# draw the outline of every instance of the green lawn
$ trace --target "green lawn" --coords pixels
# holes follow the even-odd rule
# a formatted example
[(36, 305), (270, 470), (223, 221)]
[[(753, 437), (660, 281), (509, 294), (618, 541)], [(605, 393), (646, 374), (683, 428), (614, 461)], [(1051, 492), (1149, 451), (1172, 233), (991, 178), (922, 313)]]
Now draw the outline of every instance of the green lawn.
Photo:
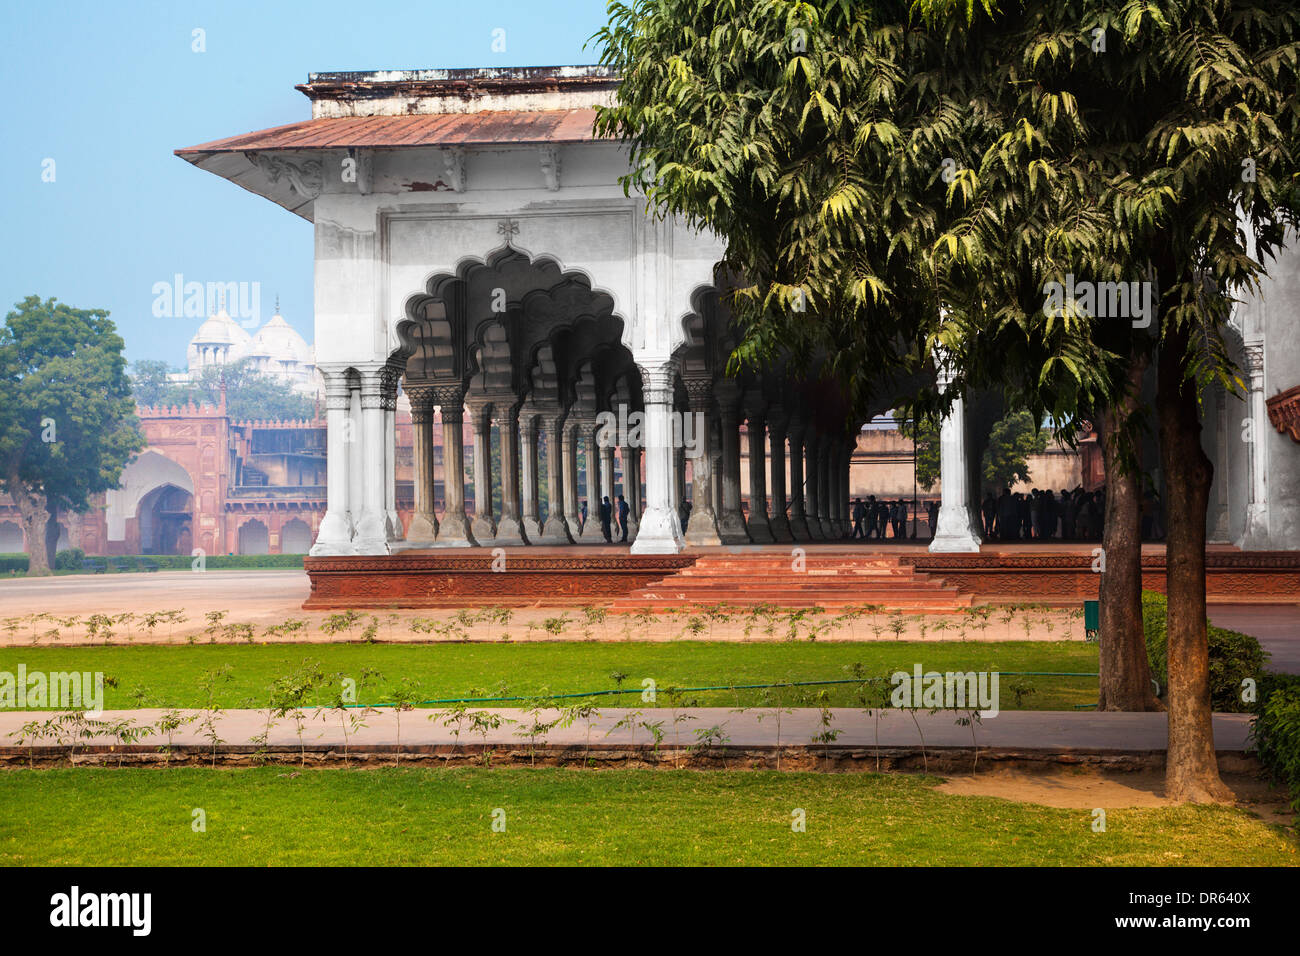
[[(241, 770), (80, 769), (0, 772), (0, 863), (11, 865), (96, 865), (689, 864), (1172, 865), (1296, 865), (1296, 838), (1239, 810), (1214, 807), (1111, 810), (1105, 833), (1093, 833), (1091, 811), (1054, 809), (996, 799), (945, 795), (932, 790), (936, 779), (899, 775), (694, 771), (513, 769)], [(791, 832), (792, 810), (806, 812), (806, 833)], [(191, 830), (196, 807), (206, 813), (206, 833)], [(493, 811), (504, 810), (505, 832), (492, 832)]]
[[(645, 677), (657, 681), (659, 706), (671, 704), (666, 688), (845, 679), (856, 664), (866, 676), (883, 676), (921, 664), (925, 670), (1096, 673), (1098, 665), (1097, 645), (1074, 642), (1005, 642), (739, 643), (686, 641), (668, 643), (590, 642), (406, 645), (366, 644), (297, 645), (173, 645), (0, 649), (0, 671), (15, 672), (20, 662), (30, 671), (100, 671), (117, 682), (106, 690), (107, 708), (136, 707), (136, 690), (144, 687), (147, 706), (198, 706), (204, 703), (199, 687), (203, 673), (229, 664), (233, 679), (221, 685), (218, 701), (224, 707), (264, 706), (271, 681), (301, 666), (305, 658), (319, 662), (325, 672), (359, 679), (365, 667), (378, 670), (383, 676), (357, 694), (361, 704), (391, 700), (384, 692), (405, 677), (415, 682), (425, 700), (472, 696), (474, 690), (493, 696), (580, 692), (615, 687), (614, 671), (627, 675), (623, 687), (640, 689)], [(1003, 677), (1002, 709), (1016, 709), (1014, 686), (1018, 681), (1034, 689), (1023, 697), (1023, 709), (1065, 710), (1097, 701), (1096, 677)], [(759, 702), (759, 690), (724, 690), (689, 694), (703, 706), (751, 706)], [(852, 684), (827, 687), (832, 706), (854, 706), (856, 687)], [(797, 703), (796, 690), (785, 692), (787, 701)]]

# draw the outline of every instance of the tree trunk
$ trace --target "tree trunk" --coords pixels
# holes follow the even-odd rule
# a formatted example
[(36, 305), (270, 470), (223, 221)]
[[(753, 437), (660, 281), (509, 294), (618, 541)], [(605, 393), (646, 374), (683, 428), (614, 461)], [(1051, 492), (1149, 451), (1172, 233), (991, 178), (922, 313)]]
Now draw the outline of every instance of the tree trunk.
[(59, 509), (57, 504), (50, 505), (47, 501), (47, 508), (48, 516), (44, 532), (44, 541), (46, 552), (47, 567), (55, 568), (58, 540), (60, 531), (58, 521)]
[(1135, 356), (1129, 366), (1126, 392), (1113, 406), (1101, 409), (1095, 418), (1105, 473), (1105, 517), (1102, 544), (1103, 567), (1099, 588), (1100, 620), (1100, 685), (1098, 709), (1102, 711), (1157, 711), (1165, 709), (1154, 693), (1144, 635), (1141, 604), (1142, 574), (1141, 567), (1140, 462), (1139, 431), (1130, 426), (1139, 404), (1143, 374), (1149, 363), (1145, 356)]
[(28, 576), (45, 576), (51, 573), (45, 546), (45, 531), (48, 518), (44, 496), (31, 490), (21, 479), (15, 465), (6, 478), (10, 495), (18, 508), (25, 541), (25, 549), (29, 559)]
[(1195, 381), (1186, 377), (1187, 330), (1169, 328), (1159, 349), (1158, 396), (1161, 461), (1166, 485), (1167, 643), (1168, 671), (1168, 749), (1166, 771), (1166, 796), (1181, 802), (1233, 802), (1233, 794), (1220, 779), (1214, 747), (1209, 672), (1205, 579), (1206, 519), (1214, 467), (1201, 448), (1199, 406)]

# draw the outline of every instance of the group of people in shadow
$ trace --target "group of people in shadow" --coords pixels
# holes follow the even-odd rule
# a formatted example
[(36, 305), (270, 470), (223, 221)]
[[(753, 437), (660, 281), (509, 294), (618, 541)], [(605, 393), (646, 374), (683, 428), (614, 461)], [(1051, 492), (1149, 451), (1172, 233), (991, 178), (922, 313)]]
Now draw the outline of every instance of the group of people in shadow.
[[(988, 490), (979, 509), (984, 539), (990, 541), (1021, 541), (1054, 539), (1064, 541), (1099, 541), (1103, 535), (1105, 512), (1105, 486), (1089, 491), (1079, 486), (1071, 490), (1033, 489), (1029, 492), (1012, 492), (1009, 486), (996, 495)], [(905, 499), (878, 499), (873, 495), (853, 500), (851, 539), (917, 539), (922, 513), (925, 518), (925, 536), (932, 538), (937, 528), (939, 501), (910, 502)], [(1154, 490), (1148, 489), (1143, 496), (1141, 508), (1141, 532), (1143, 540), (1158, 541), (1164, 538), (1162, 501)]]

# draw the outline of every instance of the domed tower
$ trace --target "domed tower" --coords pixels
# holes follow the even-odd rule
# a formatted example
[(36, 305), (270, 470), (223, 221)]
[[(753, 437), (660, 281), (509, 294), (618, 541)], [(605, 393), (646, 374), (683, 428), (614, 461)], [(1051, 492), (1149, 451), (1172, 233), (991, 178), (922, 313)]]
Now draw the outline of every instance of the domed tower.
[(187, 351), (187, 365), (192, 380), (197, 377), (209, 366), (224, 365), (244, 357), (252, 337), (230, 316), (222, 304), (217, 313), (204, 322), (190, 341)]
[(276, 313), (253, 337), (245, 353), (259, 372), (277, 377), (300, 391), (315, 392), (316, 388), (313, 351), (297, 331), (290, 326), (279, 312), (278, 303)]

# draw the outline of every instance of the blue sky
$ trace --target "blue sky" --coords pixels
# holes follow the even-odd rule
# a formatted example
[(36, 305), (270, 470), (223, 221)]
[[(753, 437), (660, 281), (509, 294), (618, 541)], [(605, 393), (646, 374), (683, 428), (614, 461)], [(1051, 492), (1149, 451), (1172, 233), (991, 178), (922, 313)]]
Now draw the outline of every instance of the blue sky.
[[(7, 2), (0, 5), (0, 72), (7, 95), (0, 160), (0, 303), (6, 313), (27, 294), (55, 297), (74, 306), (108, 308), (125, 339), (128, 360), (162, 359), (179, 366), (199, 319), (153, 317), (154, 285), (182, 274), (186, 281), (260, 283), (262, 320), (270, 317), (278, 294), (285, 318), (312, 342), (312, 236), (310, 223), (172, 155), (173, 149), (310, 117), (309, 101), (293, 87), (318, 71), (595, 63), (597, 50), (583, 45), (606, 21), (605, 0), (482, 0), (478, 2), (317, 0), (310, 3), (160, 0), (77, 1), (42, 4)], [(492, 52), (492, 30), (506, 30), (506, 52)], [(207, 52), (192, 51), (194, 29), (203, 29)], [(54, 182), (43, 182), (52, 160)]]

